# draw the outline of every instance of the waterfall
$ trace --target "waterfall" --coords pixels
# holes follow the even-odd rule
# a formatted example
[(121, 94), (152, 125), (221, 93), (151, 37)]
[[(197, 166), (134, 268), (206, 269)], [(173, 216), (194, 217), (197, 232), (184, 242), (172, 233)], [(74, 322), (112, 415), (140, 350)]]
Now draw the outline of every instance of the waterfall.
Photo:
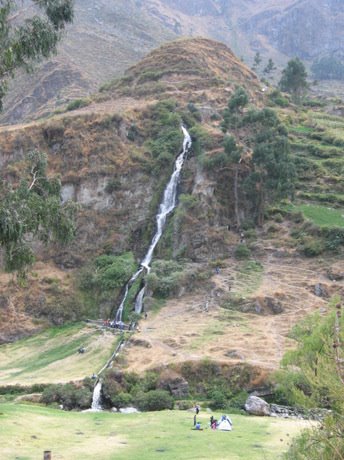
[(149, 271), (154, 250), (162, 234), (166, 221), (167, 216), (174, 208), (176, 204), (177, 188), (182, 167), (186, 156), (191, 146), (191, 138), (187, 130), (182, 125), (182, 129), (184, 136), (183, 147), (183, 151), (177, 158), (175, 162), (174, 170), (164, 192), (163, 199), (159, 208), (159, 212), (156, 217), (157, 229), (147, 252), (140, 265), (144, 267)]
[[(181, 127), (184, 135), (183, 146), (182, 151), (176, 159), (173, 172), (168, 183), (165, 188), (162, 201), (159, 207), (159, 211), (156, 217), (156, 224), (157, 228), (147, 252), (140, 264), (140, 268), (138, 270), (131, 278), (125, 287), (124, 295), (115, 317), (115, 325), (120, 326), (122, 325), (122, 316), (125, 302), (129, 293), (129, 289), (144, 269), (148, 272), (150, 271), (150, 262), (151, 262), (154, 250), (162, 235), (168, 214), (173, 210), (176, 204), (177, 192), (177, 188), (183, 163), (192, 144), (190, 135), (184, 126)], [(136, 299), (135, 306), (135, 313), (141, 313), (145, 287), (143, 287), (140, 291)]]
[(101, 398), (101, 392), (102, 384), (100, 380), (99, 380), (96, 385), (93, 392), (93, 396), (91, 408), (92, 411), (101, 411), (102, 409), (101, 402), (100, 404)]
[(142, 313), (143, 305), (143, 300), (145, 292), (145, 286), (143, 286), (139, 292), (136, 298), (135, 303), (135, 313), (140, 314)]

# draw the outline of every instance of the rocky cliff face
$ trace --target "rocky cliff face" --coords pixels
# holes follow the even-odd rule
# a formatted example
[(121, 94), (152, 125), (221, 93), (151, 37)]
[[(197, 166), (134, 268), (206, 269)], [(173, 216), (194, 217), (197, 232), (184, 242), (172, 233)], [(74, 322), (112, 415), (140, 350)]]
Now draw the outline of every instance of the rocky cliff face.
[(304, 0), (294, 2), (288, 7), (281, 9), (271, 9), (255, 15), (246, 22), (243, 27), (244, 32), (248, 33), (252, 38), (255, 33), (261, 35), (267, 38), (270, 45), (278, 50), (287, 56), (297, 56), (303, 59), (312, 60), (320, 56), (333, 53), (344, 48), (344, 16), (343, 3), (339, 0), (321, 0), (316, 2), (308, 0)]

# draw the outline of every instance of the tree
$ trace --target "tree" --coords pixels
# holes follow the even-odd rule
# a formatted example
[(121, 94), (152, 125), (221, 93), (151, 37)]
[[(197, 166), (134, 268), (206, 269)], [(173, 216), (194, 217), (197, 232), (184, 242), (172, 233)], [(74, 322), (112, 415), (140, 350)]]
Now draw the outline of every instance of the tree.
[(33, 63), (43, 58), (48, 58), (51, 54), (56, 52), (56, 48), (66, 24), (72, 22), (73, 18), (73, 6), (74, 0), (31, 0), (32, 5), (37, 9), (37, 13), (30, 17), (22, 20), (21, 9), (19, 0), (2, 0), (0, 8), (0, 109), (2, 109), (3, 99), (7, 89), (8, 80), (14, 77), (15, 70), (22, 68), (30, 70)]
[(307, 78), (307, 73), (304, 65), (298, 57), (289, 61), (286, 68), (282, 72), (282, 76), (279, 84), (280, 90), (288, 92), (293, 96), (294, 101), (298, 103), (307, 90), (308, 86), (306, 78)]
[(299, 438), (295, 440), (285, 458), (292, 460), (343, 460), (344, 456), (344, 378), (343, 319), (341, 312), (341, 304), (335, 304), (336, 298), (330, 303), (329, 314), (325, 317), (318, 314), (313, 315), (307, 318), (300, 324), (294, 327), (291, 334), (297, 343), (297, 348), (286, 353), (282, 361), (282, 370), (277, 373), (277, 391), (285, 397), (285, 403), (307, 407), (320, 407), (332, 410), (313, 430), (306, 432)]
[(248, 95), (244, 88), (238, 86), (232, 96), (229, 100), (227, 107), (224, 111), (223, 116), (223, 120), (221, 124), (221, 128), (224, 133), (228, 130), (229, 127), (235, 127), (239, 124), (240, 118), (241, 113), (242, 115), (242, 109), (248, 105), (249, 99)]
[(34, 239), (45, 243), (52, 241), (63, 243), (69, 242), (75, 236), (75, 229), (74, 218), (76, 207), (73, 203), (60, 204), (60, 192), (61, 184), (57, 178), (48, 178), (46, 172), (47, 162), (46, 155), (38, 151), (31, 151), (26, 158), (23, 173), (16, 186), (7, 181), (0, 181), (0, 245), (4, 251), (4, 261), (5, 269), (10, 272), (17, 272), (19, 278), (25, 278), (27, 267), (34, 262), (34, 255), (31, 244)]
[(267, 203), (272, 202), (277, 199), (292, 195), (294, 187), (295, 172), (294, 165), (291, 159), (289, 151), (290, 150), (288, 138), (288, 134), (285, 128), (279, 121), (277, 116), (273, 110), (266, 108), (260, 111), (252, 111), (248, 113), (245, 118), (244, 123), (253, 125), (256, 133), (257, 133), (254, 139), (252, 161), (253, 168), (246, 180), (246, 189), (248, 194), (251, 198), (254, 206), (258, 225), (262, 225), (264, 220), (264, 212)]
[(259, 52), (257, 51), (255, 55), (254, 60), (253, 69), (256, 70), (260, 65), (262, 61), (262, 59)]
[(276, 70), (276, 67), (273, 62), (271, 58), (270, 57), (266, 66), (263, 70), (263, 73), (267, 75), (269, 75)]

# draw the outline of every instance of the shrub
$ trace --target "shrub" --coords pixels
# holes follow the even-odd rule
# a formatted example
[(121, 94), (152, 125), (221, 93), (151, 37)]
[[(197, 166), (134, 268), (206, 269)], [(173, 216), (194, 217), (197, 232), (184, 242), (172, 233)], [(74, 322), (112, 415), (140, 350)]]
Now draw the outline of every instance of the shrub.
[(211, 399), (210, 407), (215, 410), (218, 409), (225, 409), (227, 405), (227, 400), (226, 395), (221, 391), (216, 389), (209, 392), (209, 395)]
[(323, 242), (319, 239), (316, 239), (310, 236), (306, 236), (303, 240), (302, 249), (303, 253), (307, 256), (309, 257), (313, 257), (319, 255), (324, 252), (324, 246)]
[(140, 393), (137, 397), (136, 404), (140, 410), (145, 411), (157, 411), (167, 409), (173, 409), (174, 403), (173, 397), (165, 390), (153, 390), (146, 393)]
[(239, 244), (236, 248), (234, 254), (236, 259), (246, 259), (250, 257), (251, 252), (248, 247), (244, 244)]
[(91, 102), (89, 99), (78, 99), (74, 100), (69, 103), (68, 104), (66, 108), (67, 111), (72, 111), (77, 109), (80, 108), (88, 106)]
[(115, 191), (119, 190), (121, 186), (120, 180), (117, 178), (111, 178), (105, 187), (105, 192), (109, 194), (113, 193)]
[(83, 387), (78, 388), (74, 384), (69, 383), (64, 385), (58, 384), (51, 385), (45, 388), (42, 394), (41, 401), (46, 404), (58, 403), (63, 405), (64, 409), (68, 410), (77, 409), (86, 409), (91, 406), (92, 398), (92, 392), (89, 388)]
[(116, 407), (118, 409), (125, 407), (127, 407), (132, 404), (133, 400), (133, 398), (131, 394), (123, 392), (121, 392), (117, 394), (112, 396), (111, 401), (114, 407)]

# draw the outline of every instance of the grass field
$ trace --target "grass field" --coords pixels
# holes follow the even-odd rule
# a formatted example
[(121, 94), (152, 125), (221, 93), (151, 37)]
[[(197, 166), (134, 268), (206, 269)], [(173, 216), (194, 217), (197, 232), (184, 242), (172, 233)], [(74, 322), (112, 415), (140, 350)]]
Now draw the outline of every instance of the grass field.
[(328, 207), (317, 205), (309, 204), (293, 205), (292, 209), (296, 211), (301, 211), (306, 218), (310, 220), (314, 223), (319, 226), (338, 227), (344, 227), (344, 211), (335, 209)]
[[(51, 450), (53, 460), (70, 460), (87, 459), (108, 460), (152, 460), (156, 459), (177, 460), (198, 460), (216, 458), (231, 460), (245, 459), (250, 460), (277, 460), (287, 448), (291, 438), (299, 433), (302, 428), (310, 427), (310, 422), (291, 420), (231, 415), (234, 428), (232, 432), (213, 431), (206, 426), (211, 414), (201, 411), (198, 420), (202, 422), (203, 431), (192, 431), (193, 413), (186, 411), (168, 411), (134, 414), (88, 413), (66, 412), (38, 406), (18, 404), (0, 404), (0, 452), (2, 460), (35, 460), (43, 458), (43, 450)], [(212, 414), (218, 418), (220, 414)]]
[[(35, 336), (9, 344), (0, 346), (0, 385), (15, 384), (29, 385), (35, 383), (65, 382), (80, 379), (98, 372), (114, 350), (118, 337), (107, 331), (102, 331), (83, 324), (75, 324), (58, 328), (51, 328)], [(83, 355), (77, 352), (81, 345), (87, 349)]]

